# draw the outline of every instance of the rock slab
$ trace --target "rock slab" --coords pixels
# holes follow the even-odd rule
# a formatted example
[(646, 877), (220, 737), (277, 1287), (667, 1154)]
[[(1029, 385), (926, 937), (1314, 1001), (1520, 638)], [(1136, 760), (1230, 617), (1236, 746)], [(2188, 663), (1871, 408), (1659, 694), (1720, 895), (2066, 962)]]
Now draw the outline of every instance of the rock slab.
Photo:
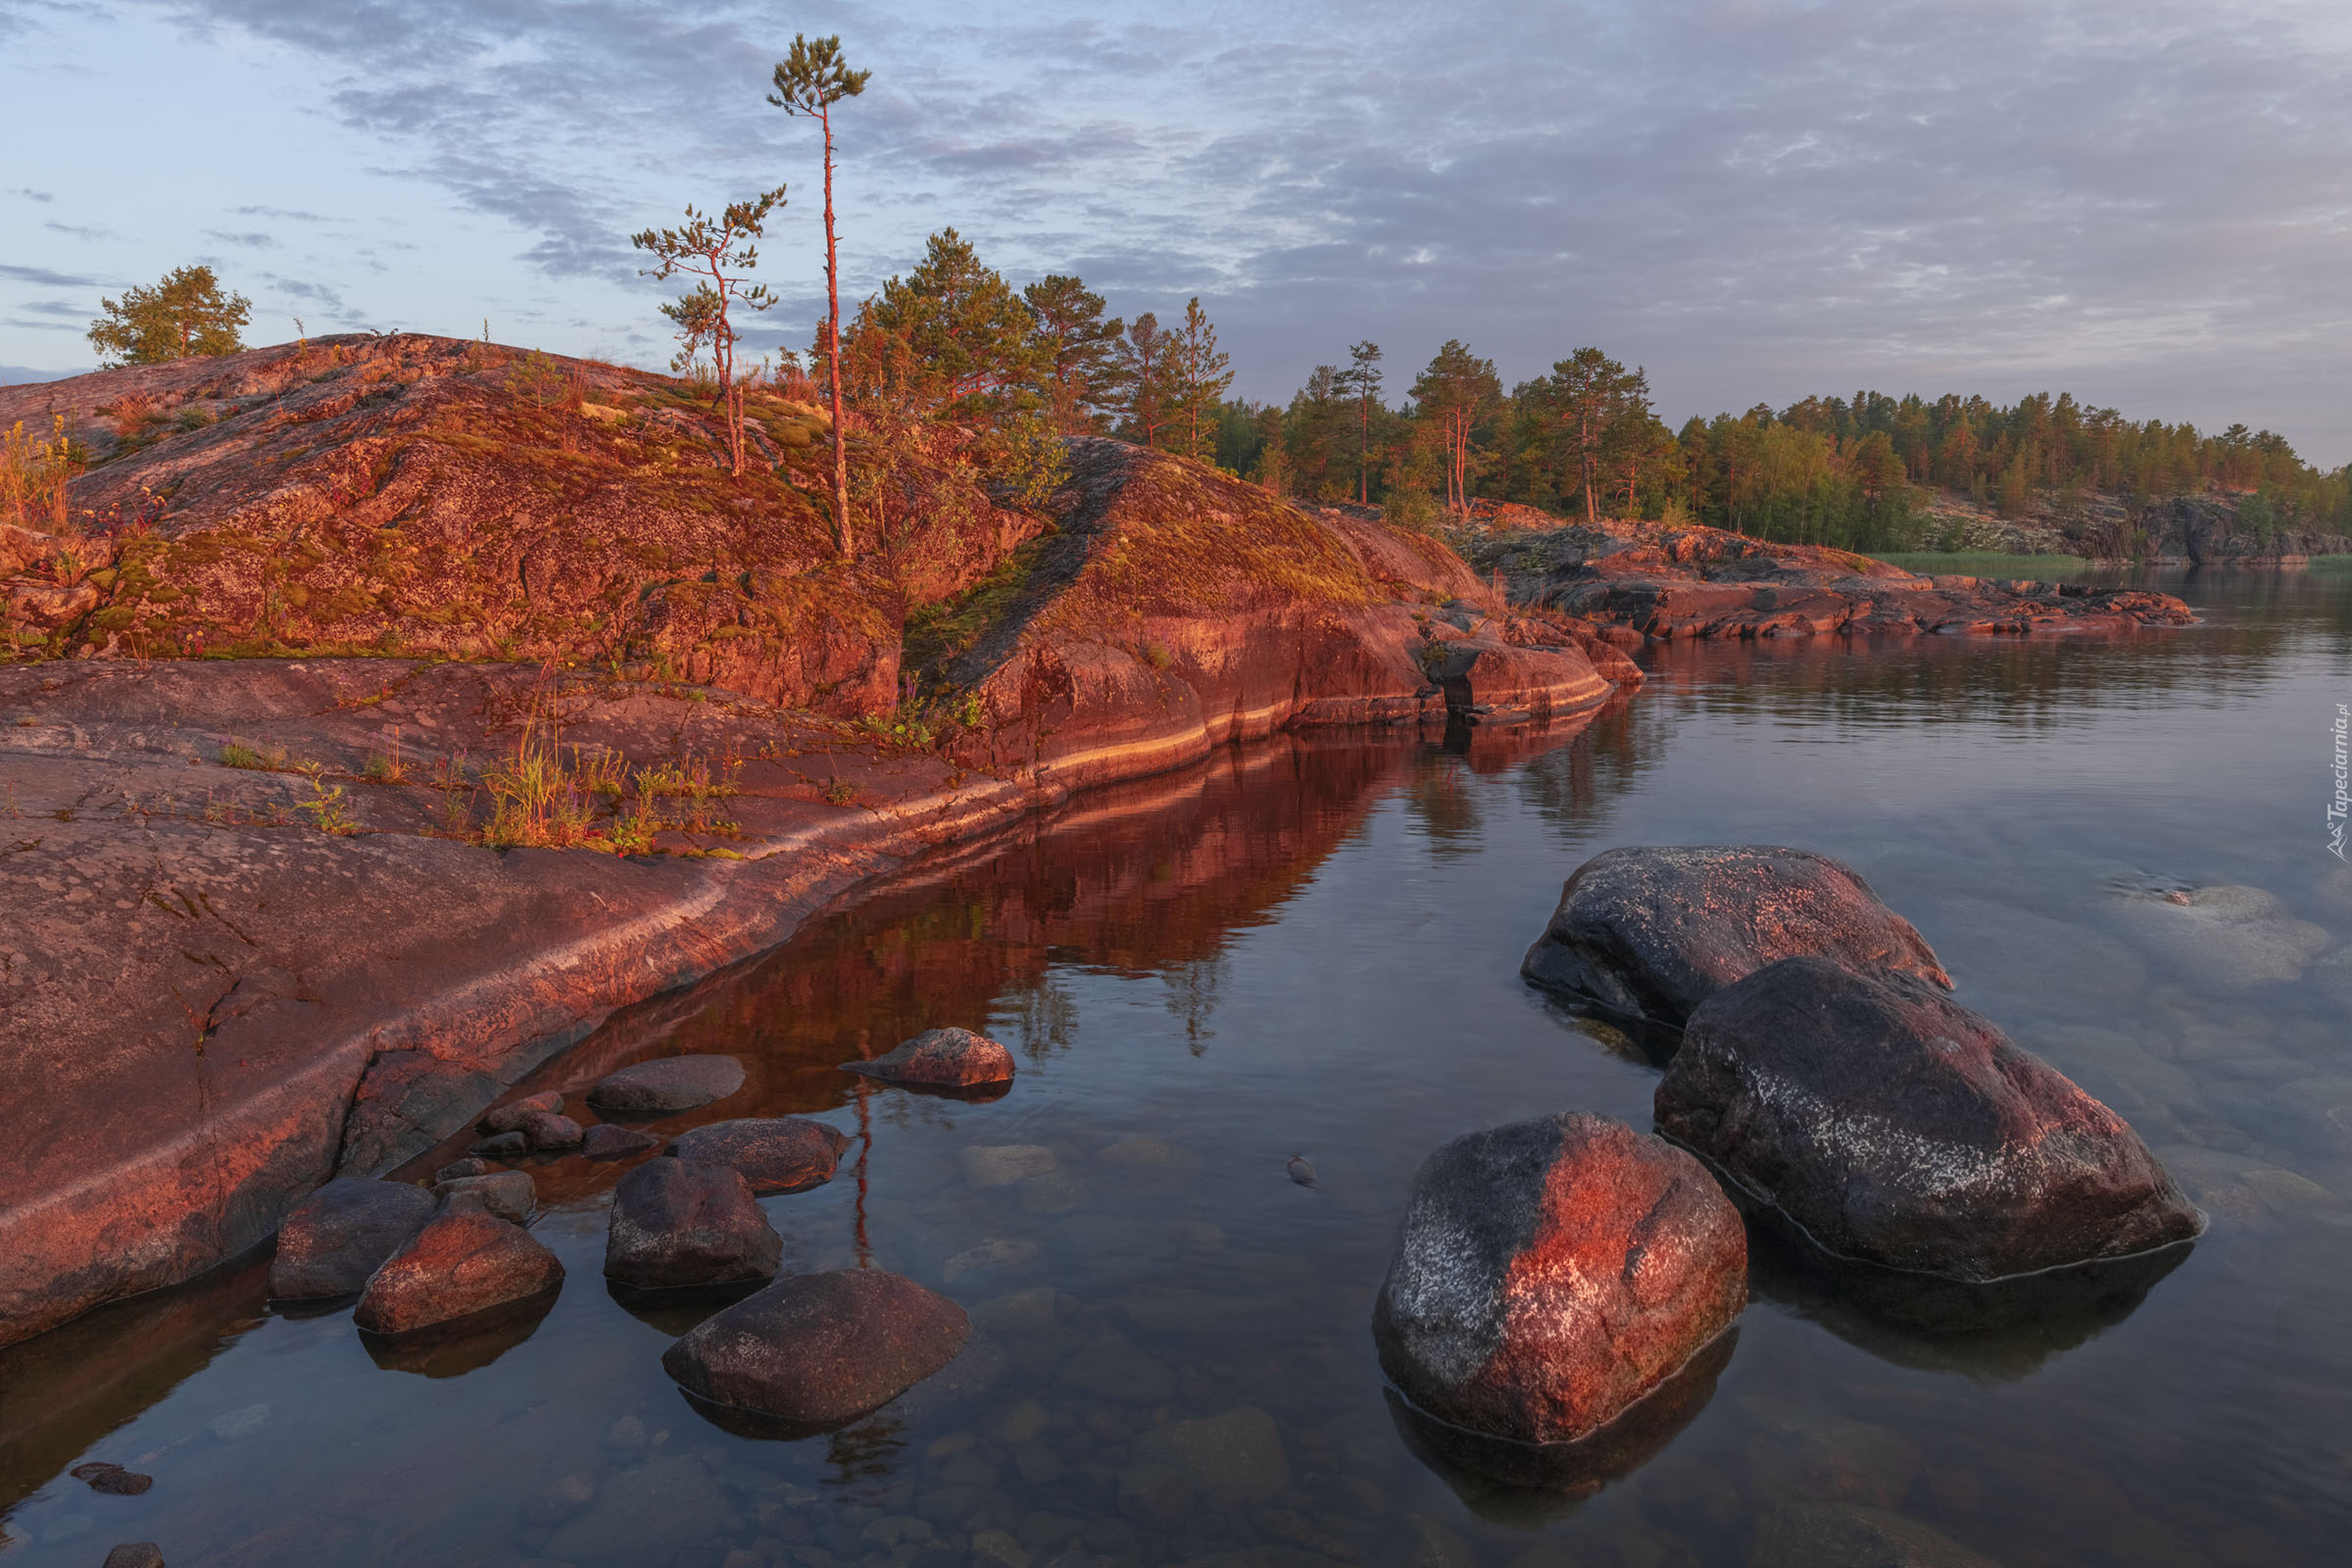
[(1013, 1078), (1016, 1066), (1008, 1050), (998, 1042), (957, 1026), (928, 1030), (876, 1058), (841, 1064), (844, 1070), (895, 1082), (945, 1087), (966, 1087), (1004, 1082)]
[(357, 1178), (336, 1178), (317, 1190), (290, 1213), (280, 1230), (269, 1280), (270, 1296), (284, 1299), (326, 1298), (360, 1292), (382, 1262), (407, 1243), (430, 1220), (436, 1205), (434, 1196), (420, 1188), (403, 1183)]
[(1699, 1161), (1663, 1141), (1598, 1116), (1579, 1113), (1541, 1117), (1459, 1137), (1433, 1152), (1413, 1178), (1396, 1255), (1376, 1302), (1373, 1327), (1382, 1366), (1405, 1397), (1424, 1412), (1455, 1426), (1531, 1445), (1575, 1442), (1600, 1429), (1668, 1379), (1734, 1323), (1746, 1302), (1746, 1238), (1740, 1215)]
[(379, 1268), (360, 1300), (353, 1319), (358, 1328), (388, 1337), (416, 1332), (539, 1295), (559, 1286), (565, 1272), (555, 1255), (520, 1227), (476, 1207), (446, 1208)]
[(610, 1280), (646, 1289), (726, 1284), (772, 1277), (779, 1265), (783, 1243), (758, 1204), (748, 1181), (734, 1168), (676, 1159), (654, 1159), (628, 1170), (614, 1189), (604, 1272)]
[(1982, 1017), (1909, 974), (1859, 975), (1826, 958), (1788, 958), (1712, 996), (1690, 1016), (1682, 1047), (1654, 1093), (1659, 1130), (1701, 1153), (1749, 1199), (1835, 1257), (1977, 1283), (2144, 1251), (2197, 1236), (2204, 1221), (2135, 1134), (2115, 1113)]
[(814, 1430), (836, 1426), (877, 1407), (950, 1363), (970, 1334), (969, 1320), (959, 1306), (899, 1274), (865, 1268), (788, 1277), (707, 1319), (675, 1343), (663, 1356), (663, 1367), (679, 1385), (697, 1397)]
[(588, 1102), (602, 1113), (627, 1115), (658, 1115), (692, 1109), (735, 1094), (742, 1086), (746, 1074), (741, 1060), (732, 1055), (704, 1054), (673, 1056), (635, 1063), (608, 1075), (588, 1092)]
[(729, 1166), (740, 1172), (759, 1196), (799, 1191), (831, 1181), (848, 1139), (835, 1128), (804, 1117), (736, 1119), (693, 1129), (673, 1142), (663, 1152), (689, 1162)]
[(1855, 870), (1828, 857), (1787, 847), (1623, 847), (1594, 856), (1569, 877), (1546, 930), (1523, 959), (1522, 976), (1539, 987), (1571, 996), (1618, 1016), (1679, 1027), (1707, 996), (1780, 959), (1799, 956), (1827, 956), (1857, 969), (1906, 972), (1948, 989), (1951, 982), (1917, 930), (1882, 903)]

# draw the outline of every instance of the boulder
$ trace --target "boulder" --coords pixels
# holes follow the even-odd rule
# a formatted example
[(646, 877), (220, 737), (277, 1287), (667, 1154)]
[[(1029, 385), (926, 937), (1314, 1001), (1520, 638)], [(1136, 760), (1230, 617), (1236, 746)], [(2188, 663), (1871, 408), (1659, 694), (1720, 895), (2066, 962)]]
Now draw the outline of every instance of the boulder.
[(517, 1225), (470, 1206), (446, 1208), (376, 1271), (356, 1309), (354, 1320), (359, 1329), (395, 1337), (429, 1328), (546, 1293), (560, 1286), (564, 1270), (554, 1254)]
[(2215, 886), (2155, 893), (2134, 893), (2119, 900), (2115, 910), (2122, 926), (2157, 958), (2165, 977), (2208, 991), (2233, 994), (2257, 985), (2292, 982), (2332, 941), (2327, 929), (2297, 917), (2283, 902), (2264, 889), (2248, 886)]
[(553, 1091), (537, 1094), (494, 1107), (483, 1115), (477, 1123), (477, 1129), (487, 1136), (523, 1131), (530, 1117), (535, 1115), (560, 1113), (563, 1105), (563, 1095)]
[(895, 1273), (871, 1268), (788, 1277), (715, 1314), (679, 1339), (662, 1357), (665, 1370), (688, 1393), (710, 1403), (747, 1410), (812, 1432), (838, 1426), (885, 1403), (953, 1360), (970, 1333), (969, 1319), (956, 1304)]
[(1746, 1299), (1746, 1240), (1740, 1215), (1699, 1161), (1662, 1141), (1597, 1115), (1559, 1113), (1466, 1135), (1442, 1147), (1423, 1163), (1411, 1185), (1397, 1249), (1375, 1305), (1374, 1332), (1382, 1365), (1402, 1395), (1427, 1414), (1458, 1427), (1528, 1444), (1570, 1443), (1595, 1432), (1669, 1379), (1735, 1322)]
[(1952, 983), (1918, 931), (1882, 904), (1856, 871), (1834, 859), (1802, 850), (1774, 847), (1646, 847), (1609, 850), (1586, 861), (1568, 881), (1544, 934), (1526, 954), (1521, 972), (1532, 984), (1573, 997), (1619, 1017), (1679, 1027), (1707, 996), (1783, 957), (1818, 955), (1856, 969), (1906, 972), (1948, 989)]
[(102, 1568), (166, 1568), (166, 1561), (158, 1544), (141, 1542), (118, 1544), (109, 1550)]
[(518, 1225), (528, 1222), (536, 1208), (536, 1190), (534, 1180), (526, 1170), (500, 1170), (489, 1174), (436, 1182), (434, 1190), (447, 1207), (477, 1206), (500, 1218)]
[(638, 1129), (606, 1124), (599, 1124), (585, 1128), (580, 1152), (584, 1158), (595, 1160), (618, 1158), (658, 1147), (661, 1141), (657, 1136)]
[(480, 1156), (470, 1154), (439, 1167), (434, 1174), (434, 1181), (438, 1183), (472, 1176), (491, 1174), (502, 1167)]
[(1291, 1476), (1276, 1422), (1267, 1412), (1253, 1405), (1241, 1405), (1214, 1417), (1181, 1421), (1147, 1431), (1136, 1441), (1135, 1455), (1141, 1463), (1177, 1466), (1191, 1473), (1206, 1505), (1226, 1512), (1267, 1502), (1290, 1490)]
[(690, 1162), (730, 1166), (743, 1174), (757, 1195), (796, 1192), (830, 1181), (848, 1138), (835, 1128), (804, 1117), (736, 1119), (696, 1128), (671, 1143), (665, 1153)]
[(714, 1537), (741, 1529), (741, 1520), (725, 1494), (705, 1466), (686, 1456), (656, 1456), (647, 1463), (623, 1470), (596, 1487), (589, 1506), (556, 1529), (544, 1547), (548, 1559), (584, 1568), (640, 1568), (680, 1559), (715, 1562), (718, 1554), (705, 1544)]
[(1010, 1052), (1001, 1044), (959, 1026), (930, 1029), (878, 1057), (841, 1064), (844, 1070), (900, 1083), (956, 1088), (1008, 1081), (1016, 1070)]
[(1858, 974), (1824, 957), (1788, 958), (1717, 993), (1691, 1014), (1681, 1049), (1654, 1093), (1659, 1130), (1707, 1157), (1741, 1197), (1832, 1257), (1976, 1283), (2146, 1251), (2197, 1236), (2204, 1221), (2129, 1125), (2052, 1067), (2015, 1045), (1994, 1025), (1910, 974)]
[(740, 1089), (746, 1076), (740, 1058), (723, 1054), (688, 1054), (638, 1062), (608, 1075), (588, 1092), (588, 1102), (601, 1113), (642, 1116), (665, 1114), (695, 1108), (732, 1095)]
[(344, 1297), (361, 1291), (379, 1265), (420, 1230), (434, 1213), (435, 1197), (418, 1187), (397, 1182), (339, 1177), (320, 1187), (291, 1212), (279, 1230), (276, 1253), (270, 1272), (269, 1290), (273, 1298), (298, 1299)]
[(474, 1156), (495, 1159), (516, 1159), (526, 1156), (530, 1152), (529, 1139), (519, 1129), (492, 1135), (482, 1139), (470, 1146), (469, 1153)]
[(660, 1158), (636, 1165), (621, 1178), (613, 1193), (605, 1266), (606, 1278), (639, 1288), (702, 1286), (764, 1279), (776, 1273), (783, 1243), (762, 1212), (746, 1179), (732, 1167)]
[(525, 1137), (535, 1152), (559, 1152), (578, 1149), (583, 1141), (583, 1131), (579, 1123), (569, 1117), (555, 1112), (539, 1111), (526, 1116), (519, 1130)]

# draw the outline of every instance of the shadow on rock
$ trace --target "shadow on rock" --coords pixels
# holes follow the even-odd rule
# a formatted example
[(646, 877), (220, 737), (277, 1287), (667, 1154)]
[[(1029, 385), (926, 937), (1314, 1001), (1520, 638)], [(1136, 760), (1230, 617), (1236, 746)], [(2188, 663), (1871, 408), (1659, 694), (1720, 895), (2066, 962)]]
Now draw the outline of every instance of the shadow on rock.
[(396, 1337), (362, 1330), (361, 1338), (374, 1363), (385, 1370), (409, 1372), (435, 1379), (461, 1376), (487, 1366), (532, 1337), (562, 1292), (560, 1287)]
[(1673, 1376), (1602, 1429), (1573, 1444), (1528, 1445), (1474, 1432), (1439, 1421), (1413, 1406), (1393, 1388), (1383, 1390), (1392, 1418), (1407, 1448), (1484, 1520), (1530, 1530), (1569, 1513), (1609, 1485), (1628, 1476), (1659, 1454), (1706, 1407), (1737, 1344), (1738, 1329), (1721, 1334)]
[(766, 1278), (712, 1285), (650, 1288), (627, 1285), (607, 1277), (605, 1282), (610, 1297), (625, 1310), (651, 1327), (674, 1338), (685, 1335), (716, 1311), (731, 1305), (766, 1287)]
[(2189, 1256), (2195, 1242), (2185, 1241), (2141, 1253), (1982, 1283), (1896, 1271), (1834, 1256), (1764, 1225), (1750, 1231), (1751, 1291), (1892, 1364), (1928, 1370), (1951, 1371), (1982, 1379), (2006, 1380), (2029, 1376), (2053, 1356), (2074, 1349), (2129, 1317), (2155, 1285)]

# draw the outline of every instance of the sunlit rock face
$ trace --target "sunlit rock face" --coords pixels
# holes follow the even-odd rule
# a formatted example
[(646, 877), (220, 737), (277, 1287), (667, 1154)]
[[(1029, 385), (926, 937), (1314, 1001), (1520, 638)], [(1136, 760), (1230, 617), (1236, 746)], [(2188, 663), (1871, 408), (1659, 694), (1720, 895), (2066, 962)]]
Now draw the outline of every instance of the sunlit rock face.
[(2123, 1119), (1985, 1020), (1912, 974), (1860, 974), (1822, 957), (1788, 958), (1715, 994), (1696, 1009), (1654, 1097), (1659, 1130), (1708, 1157), (1744, 1196), (1834, 1257), (1982, 1282), (2146, 1251), (2196, 1236), (2204, 1221)]
[(1415, 1176), (1395, 1256), (1375, 1307), (1374, 1330), (1383, 1367), (1406, 1398), (1428, 1415), (1472, 1431), (1533, 1444), (1568, 1443), (1593, 1434), (1665, 1382), (1734, 1322), (1746, 1301), (1746, 1240), (1740, 1217), (1699, 1161), (1663, 1141), (1595, 1115), (1562, 1113), (1458, 1137), (1433, 1153)]
[(551, 1292), (561, 1286), (565, 1270), (552, 1252), (518, 1226), (474, 1206), (446, 1208), (376, 1271), (356, 1308), (353, 1321), (361, 1329), (391, 1338), (448, 1324)]
[(1621, 1017), (1678, 1027), (1706, 997), (1783, 957), (1819, 955), (1861, 970), (1900, 970), (1948, 989), (1950, 980), (1911, 924), (1886, 906), (1855, 870), (1831, 858), (1785, 847), (1624, 847), (1589, 859), (1568, 881), (1544, 934), (1528, 952), (1521, 969), (1528, 981)]

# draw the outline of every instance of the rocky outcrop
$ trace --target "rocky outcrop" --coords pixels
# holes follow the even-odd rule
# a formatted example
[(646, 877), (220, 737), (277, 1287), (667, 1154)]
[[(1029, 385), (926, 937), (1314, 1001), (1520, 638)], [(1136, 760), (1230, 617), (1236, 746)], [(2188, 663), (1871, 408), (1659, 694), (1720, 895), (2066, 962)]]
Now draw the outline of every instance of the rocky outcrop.
[(1587, 861), (1568, 880), (1547, 928), (1522, 960), (1525, 979), (1621, 1018), (1677, 1028), (1707, 996), (1784, 957), (1820, 955), (1858, 969), (1908, 972), (1948, 990), (1950, 981), (1916, 929), (1883, 904), (1855, 871), (1837, 860), (1805, 851), (1777, 847), (1642, 847), (1608, 850)]
[(454, 1207), (446, 1209), (375, 1271), (354, 1312), (354, 1322), (361, 1330), (390, 1338), (440, 1328), (556, 1291), (565, 1271), (553, 1253), (518, 1226), (474, 1207)]
[(1835, 1258), (1980, 1283), (2150, 1251), (2197, 1236), (2204, 1221), (2122, 1118), (1982, 1018), (1912, 974), (1857, 973), (1824, 957), (1791, 957), (1713, 994), (1690, 1014), (1683, 1042), (1654, 1095), (1659, 1130), (1706, 1157), (1743, 1200)]
[(926, 676), (976, 696), (986, 718), (956, 749), (972, 765), (1073, 783), (1180, 764), (1223, 742), (1304, 724), (1387, 723), (1445, 715), (1449, 706), (1438, 669), (1454, 670), (1457, 698), (1494, 715), (1554, 715), (1600, 704), (1613, 690), (1577, 648), (1510, 645), (1498, 625), (1466, 633), (1439, 612), (1489, 591), (1441, 542), (1329, 510), (1310, 514), (1200, 465), (1104, 440), (1075, 441), (1055, 533), (1023, 550), (999, 575), (931, 614), (910, 636), (909, 654)]
[(958, 1088), (1002, 1083), (1014, 1077), (1015, 1065), (1009, 1051), (1000, 1043), (958, 1026), (930, 1029), (877, 1057), (841, 1064), (843, 1070), (894, 1082), (925, 1086)]
[(587, 1096), (589, 1103), (603, 1113), (641, 1117), (661, 1116), (698, 1107), (731, 1096), (740, 1089), (746, 1077), (741, 1059), (732, 1055), (701, 1054), (659, 1058), (626, 1066), (601, 1079)]
[(1524, 1444), (1566, 1444), (1592, 1436), (1662, 1385), (1734, 1323), (1745, 1303), (1746, 1243), (1740, 1216), (1699, 1162), (1662, 1141), (1594, 1115), (1546, 1116), (1456, 1138), (1428, 1157), (1412, 1181), (1396, 1254), (1375, 1305), (1373, 1328), (1383, 1367), (1406, 1399), (1441, 1422)]
[(956, 1304), (899, 1275), (876, 1268), (787, 1277), (707, 1319), (675, 1343), (662, 1357), (663, 1368), (688, 1393), (709, 1403), (770, 1418), (794, 1430), (821, 1431), (842, 1425), (887, 1402), (951, 1362), (970, 1335), (970, 1322)]
[(2179, 598), (2143, 590), (1950, 574), (1924, 576), (1865, 556), (1819, 547), (1773, 543), (1704, 526), (1614, 522), (1492, 536), (1473, 549), (1475, 564), (1502, 573), (1514, 602), (1555, 610), (1645, 639), (1796, 636), (1835, 633), (1878, 635), (2107, 632), (2194, 624), (2196, 617)]
[(287, 1299), (326, 1298), (352, 1295), (362, 1290), (379, 1265), (414, 1237), (435, 1213), (435, 1197), (411, 1184), (342, 1177), (325, 1184), (295, 1207), (280, 1228), (269, 1279), (270, 1297)]
[(781, 1260), (782, 1243), (755, 1199), (750, 1183), (734, 1168), (676, 1159), (653, 1159), (633, 1167), (614, 1188), (604, 1269), (608, 1279), (642, 1290), (742, 1283), (771, 1277)]
[[(265, 1238), (300, 1198), (334, 1173), (379, 1173), (440, 1138), (613, 1009), (778, 943), (829, 897), (938, 844), (986, 832), (1087, 785), (1166, 769), (1281, 725), (1446, 718), (1440, 667), (1464, 662), (1461, 717), (1587, 711), (1611, 690), (1565, 622), (1464, 629), (1446, 611), (1490, 593), (1440, 542), (1364, 519), (1312, 516), (1201, 466), (1106, 442), (1080, 444), (1054, 520), (1000, 512), (969, 480), (888, 558), (840, 565), (796, 465), (812, 412), (756, 398), (756, 471), (737, 480), (716, 466), (708, 413), (663, 377), (407, 334), (343, 338), (0, 391), (0, 423), (61, 412), (101, 464), (72, 486), (72, 536), (16, 529), (0, 540), (22, 648), (74, 658), (0, 668), (0, 747), (17, 810), (41, 821), (0, 862), (0, 1101), (30, 1152), (0, 1174), (0, 1342), (24, 1337), (98, 1302), (187, 1278)], [(556, 740), (632, 779), (632, 806), (662, 807), (648, 856), (487, 844), (491, 776)], [(911, 606), (922, 694), (906, 723), (851, 733), (808, 713), (876, 715), (903, 699), (901, 621)], [(498, 1157), (571, 1149), (571, 1129), (549, 1120), (491, 1135)], [(620, 848), (613, 798), (574, 784), (591, 801), (588, 847)]]
[(695, 1128), (672, 1143), (664, 1152), (682, 1161), (724, 1166), (741, 1173), (755, 1193), (762, 1195), (796, 1192), (831, 1181), (847, 1140), (841, 1132), (823, 1123), (801, 1117), (736, 1119)]

